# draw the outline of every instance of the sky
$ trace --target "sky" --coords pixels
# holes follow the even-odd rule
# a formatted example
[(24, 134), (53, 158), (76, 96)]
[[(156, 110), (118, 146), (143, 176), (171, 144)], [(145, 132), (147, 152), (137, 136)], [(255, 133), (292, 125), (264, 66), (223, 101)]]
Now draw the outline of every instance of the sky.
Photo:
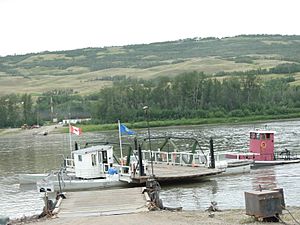
[(295, 0), (0, 0), (0, 56), (62, 50), (67, 50), (91, 47), (116, 46), (177, 40), (187, 38), (202, 37), (227, 37), (245, 34), (267, 34), (300, 35), (300, 0)]

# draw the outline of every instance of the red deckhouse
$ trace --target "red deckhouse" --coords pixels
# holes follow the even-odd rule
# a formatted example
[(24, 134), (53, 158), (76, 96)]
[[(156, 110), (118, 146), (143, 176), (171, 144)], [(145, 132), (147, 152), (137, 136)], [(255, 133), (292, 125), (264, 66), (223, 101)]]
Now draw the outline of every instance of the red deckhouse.
[(254, 153), (252, 159), (262, 161), (270, 161), (275, 159), (274, 156), (274, 137), (275, 131), (263, 131), (260, 130), (256, 131), (250, 131), (250, 142), (249, 151), (250, 153)]
[(286, 149), (283, 151), (275, 153), (274, 146), (274, 141), (275, 131), (261, 130), (254, 130), (250, 132), (250, 138), (249, 151), (244, 153), (236, 152), (235, 154), (234, 152), (226, 154), (226, 158), (230, 159), (247, 160), (253, 160), (253, 166), (269, 166), (283, 164), (296, 163), (300, 163), (300, 155), (292, 153)]

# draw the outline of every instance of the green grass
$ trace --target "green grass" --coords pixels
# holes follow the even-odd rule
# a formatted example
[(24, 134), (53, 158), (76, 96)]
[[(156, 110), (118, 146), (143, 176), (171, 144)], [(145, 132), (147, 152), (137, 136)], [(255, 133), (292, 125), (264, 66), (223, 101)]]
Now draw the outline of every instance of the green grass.
[(29, 57), (24, 60), (21, 61), (17, 64), (20, 65), (25, 64), (37, 61), (54, 60), (63, 59), (68, 60), (72, 60), (72, 58), (70, 57), (66, 57), (65, 54), (54, 54), (56, 53), (50, 54), (44, 54), (43, 53)]
[[(261, 122), (278, 120), (291, 119), (300, 118), (300, 112), (298, 113), (289, 114), (275, 115), (262, 115), (243, 117), (235, 117), (213, 118), (209, 118), (187, 119), (174, 120), (156, 121), (150, 121), (149, 124), (150, 127), (166, 127), (175, 126), (200, 125), (223, 124), (235, 124), (254, 123)], [(83, 132), (90, 132), (105, 131), (118, 130), (118, 126), (116, 122), (115, 124), (93, 124), (85, 125), (81, 124), (75, 125), (82, 128)], [(131, 129), (139, 129), (147, 127), (147, 121), (142, 121), (144, 122), (125, 123), (126, 126)], [(61, 132), (67, 133), (69, 128), (65, 127)]]

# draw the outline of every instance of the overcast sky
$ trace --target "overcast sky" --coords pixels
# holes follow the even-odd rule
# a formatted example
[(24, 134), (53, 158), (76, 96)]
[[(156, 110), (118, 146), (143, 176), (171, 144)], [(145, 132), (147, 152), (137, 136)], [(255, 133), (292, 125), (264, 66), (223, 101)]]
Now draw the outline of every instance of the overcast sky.
[(174, 40), (197, 37), (225, 37), (243, 34), (281, 34), (286, 35), (300, 34), (300, 0), (295, 0), (0, 0), (0, 56), (46, 51), (78, 49), (78, 48), (112, 46)]

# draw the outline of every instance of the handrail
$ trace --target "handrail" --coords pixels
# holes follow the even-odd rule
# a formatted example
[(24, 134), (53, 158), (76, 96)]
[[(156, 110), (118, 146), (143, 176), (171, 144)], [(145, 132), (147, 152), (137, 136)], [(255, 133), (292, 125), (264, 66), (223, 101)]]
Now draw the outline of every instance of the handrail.
[(143, 160), (151, 161), (151, 156), (152, 154), (152, 159), (154, 163), (160, 163), (176, 165), (187, 166), (202, 166), (207, 164), (207, 158), (205, 154), (194, 153), (184, 152), (174, 152), (158, 151), (142, 150), (142, 156)]
[(293, 159), (297, 160), (295, 159), (300, 159), (300, 155), (296, 152), (286, 151), (282, 151), (284, 152), (274, 152), (274, 158), (276, 159), (289, 160)]
[[(207, 163), (207, 158), (199, 142), (196, 138), (191, 137), (187, 137), (169, 136), (159, 136), (155, 137), (150, 137), (150, 141), (151, 140), (165, 139), (164, 143), (161, 145), (159, 149), (162, 150), (163, 150), (166, 145), (170, 142), (173, 146), (175, 150), (180, 150), (179, 149), (179, 148), (172, 140), (172, 139), (185, 140), (189, 140), (194, 142), (192, 146), (191, 153), (193, 154), (197, 153), (196, 152), (197, 145), (199, 147), (200, 151), (203, 155), (205, 160), (205, 163)], [(193, 158), (190, 158), (189, 160), (189, 164), (192, 164)], [(149, 141), (149, 138), (144, 138), (144, 142)], [(177, 152), (179, 151), (175, 151)]]

